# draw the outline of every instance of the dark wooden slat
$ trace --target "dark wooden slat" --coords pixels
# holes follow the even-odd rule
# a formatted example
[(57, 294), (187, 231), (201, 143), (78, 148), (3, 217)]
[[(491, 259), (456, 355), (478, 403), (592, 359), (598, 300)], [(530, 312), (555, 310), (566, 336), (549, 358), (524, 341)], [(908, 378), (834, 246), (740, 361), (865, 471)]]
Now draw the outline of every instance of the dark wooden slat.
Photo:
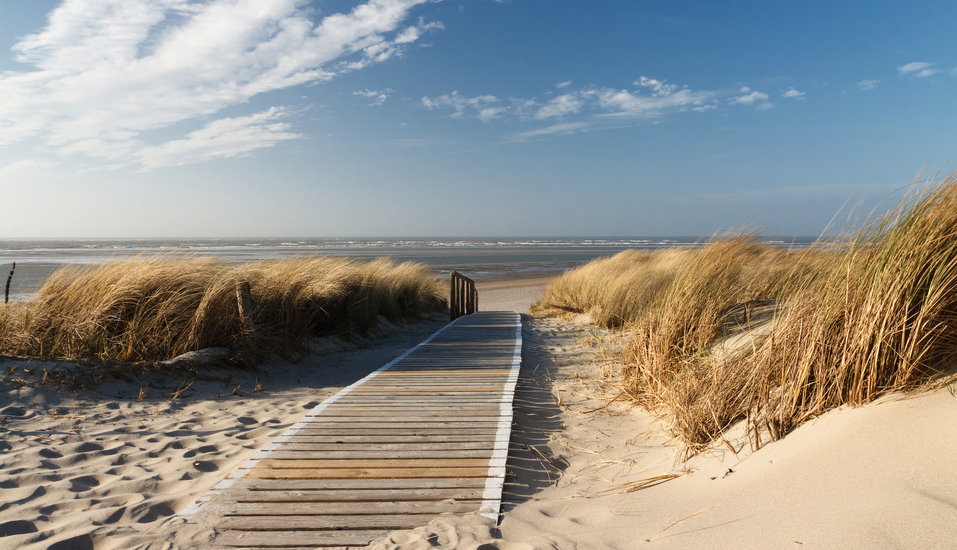
[(488, 460), (479, 458), (434, 459), (430, 458), (420, 459), (346, 459), (342, 460), (332, 459), (297, 459), (291, 460), (270, 458), (259, 461), (256, 468), (283, 469), (295, 469), (314, 468), (318, 469), (339, 468), (355, 469), (353, 468), (370, 469), (395, 468), (488, 468)]
[(397, 427), (381, 426), (376, 428), (353, 425), (352, 427), (308, 427), (299, 429), (295, 436), (318, 435), (332, 436), (330, 435), (358, 436), (379, 434), (385, 436), (408, 436), (428, 434), (443, 435), (494, 435), (497, 430), (496, 426), (459, 428), (454, 426), (442, 427), (424, 427), (420, 428), (410, 427)]
[(364, 451), (385, 452), (438, 452), (471, 451), (482, 452), (491, 451), (495, 446), (493, 441), (469, 441), (454, 443), (429, 443), (425, 442), (413, 443), (385, 443), (372, 445), (368, 444), (330, 443), (284, 443), (276, 444), (276, 451), (306, 451), (326, 453), (331, 452), (360, 452)]
[[(446, 500), (442, 501), (418, 501), (347, 502), (297, 502), (291, 507), (288, 502), (270, 503), (238, 503), (227, 506), (224, 511), (225, 515), (234, 517), (253, 516), (287, 516), (372, 515), (395, 514), (429, 514), (436, 515), (444, 513), (466, 513), (475, 512), (480, 509), (482, 502), (477, 500), (463, 501)], [(402, 496), (393, 494), (394, 498)]]
[(247, 531), (284, 531), (288, 530), (317, 531), (331, 529), (341, 529), (346, 526), (352, 529), (404, 529), (417, 527), (421, 524), (423, 517), (416, 515), (399, 514), (395, 515), (382, 515), (324, 516), (279, 516), (225, 517), (220, 524), (221, 528)]
[(289, 503), (308, 502), (389, 502), (398, 497), (406, 501), (431, 501), (454, 500), (461, 501), (484, 500), (484, 487), (482, 488), (451, 488), (429, 489), (424, 488), (384, 489), (368, 489), (364, 490), (348, 489), (259, 491), (250, 490), (240, 491), (230, 491), (221, 495), (214, 495), (210, 500), (244, 503), (267, 502), (285, 502)]
[(397, 420), (392, 422), (386, 421), (377, 422), (364, 419), (353, 422), (346, 420), (311, 420), (300, 425), (300, 430), (321, 430), (325, 432), (344, 430), (386, 430), (391, 431), (407, 429), (413, 430), (450, 429), (466, 429), (487, 430), (496, 429), (500, 421), (498, 418), (492, 419), (471, 420), (467, 419), (453, 420), (438, 420), (431, 418), (429, 419), (419, 419), (408, 422)]
[(477, 468), (458, 467), (392, 468), (304, 468), (300, 469), (292, 468), (270, 469), (264, 468), (251, 470), (245, 477), (264, 479), (406, 479), (444, 477), (481, 478), (488, 477), (488, 466)]
[(354, 479), (358, 478), (371, 479), (420, 478), (443, 477), (463, 477), (484, 478), (488, 476), (488, 467), (472, 468), (427, 468), (365, 468), (299, 469), (276, 469), (256, 468), (249, 471), (245, 477), (265, 479)]
[(425, 409), (413, 411), (400, 411), (392, 409), (390, 414), (388, 409), (377, 411), (354, 411), (334, 410), (327, 414), (302, 418), (301, 423), (362, 422), (382, 423), (387, 422), (415, 422), (419, 421), (432, 422), (438, 421), (459, 422), (464, 422), (469, 420), (491, 422), (498, 422), (502, 417), (510, 417), (508, 407), (503, 412), (500, 404), (493, 408), (485, 407), (462, 411), (450, 411)]
[(344, 480), (340, 479), (322, 480), (292, 480), (258, 479), (247, 477), (235, 480), (230, 490), (270, 491), (289, 490), (346, 490), (357, 491), (395, 489), (451, 489), (484, 488), (486, 483), (485, 478), (448, 478), (392, 479), (387, 480), (375, 479), (354, 479)]
[(495, 434), (482, 433), (480, 434), (459, 434), (451, 435), (447, 434), (435, 435), (382, 434), (378, 435), (320, 435), (312, 434), (292, 435), (288, 436), (290, 442), (296, 443), (308, 441), (316, 443), (367, 443), (372, 444), (411, 443), (420, 442), (424, 443), (437, 442), (479, 442), (484, 441), (495, 442)]
[[(342, 451), (324, 451), (317, 455), (327, 459), (386, 459), (390, 458), (405, 459), (467, 459), (484, 458), (487, 462), (491, 457), (493, 452), (491, 447), (487, 449), (471, 450), (451, 450), (387, 451), (376, 450)], [(289, 460), (311, 459), (317, 456), (316, 451), (285, 451), (277, 450), (268, 452), (268, 459)]]

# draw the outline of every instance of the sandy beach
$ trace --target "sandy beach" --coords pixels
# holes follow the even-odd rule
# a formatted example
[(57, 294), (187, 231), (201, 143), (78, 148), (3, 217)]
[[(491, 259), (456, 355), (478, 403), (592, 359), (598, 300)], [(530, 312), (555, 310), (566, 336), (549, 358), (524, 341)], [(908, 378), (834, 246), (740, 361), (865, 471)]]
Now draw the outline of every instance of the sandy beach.
[[(615, 334), (569, 322), (523, 316), (523, 356), (500, 526), (478, 517), (444, 517), (418, 529), (396, 533), (372, 547), (407, 549), (432, 548), (490, 549), (577, 548), (953, 548), (957, 535), (957, 474), (953, 467), (957, 449), (957, 400), (951, 387), (918, 396), (892, 395), (863, 408), (836, 410), (798, 428), (783, 440), (753, 450), (741, 433), (728, 432), (727, 442), (686, 462), (677, 461), (677, 450), (656, 418), (619, 400), (608, 402), (608, 389), (596, 385), (596, 345), (614, 345)], [(105, 377), (95, 390), (73, 392), (42, 384), (44, 370), (64, 367), (35, 361), (3, 359), (0, 392), (0, 549), (178, 549), (208, 547), (215, 535), (207, 524), (187, 524), (178, 514), (322, 400), (404, 352), (445, 324), (444, 318), (396, 327), (385, 327), (358, 343), (324, 339), (301, 363), (274, 361), (261, 373), (213, 370), (184, 389), (184, 376), (121, 381)], [(544, 289), (545, 279), (479, 284), (481, 309), (526, 311)]]

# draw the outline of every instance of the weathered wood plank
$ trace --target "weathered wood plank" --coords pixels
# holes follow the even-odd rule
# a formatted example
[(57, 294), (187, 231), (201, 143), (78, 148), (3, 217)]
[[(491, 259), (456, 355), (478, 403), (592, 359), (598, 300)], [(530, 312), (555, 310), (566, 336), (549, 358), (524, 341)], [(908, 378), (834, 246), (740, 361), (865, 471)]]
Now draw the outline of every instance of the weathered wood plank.
[(478, 434), (428, 434), (420, 435), (398, 434), (363, 435), (342, 435), (298, 434), (287, 436), (289, 441), (295, 443), (308, 442), (321, 443), (361, 443), (374, 444), (447, 442), (447, 443), (460, 442), (464, 443), (485, 441), (494, 442), (496, 438), (494, 433), (482, 433)]
[[(321, 456), (325, 459), (385, 459), (389, 458), (408, 459), (468, 459), (483, 458), (487, 461), (493, 455), (492, 446), (486, 449), (474, 450), (437, 450), (401, 451), (361, 450), (357, 451), (321, 451)], [(297, 460), (317, 457), (317, 451), (288, 451), (277, 450), (268, 452), (268, 458), (280, 460)]]
[(290, 490), (294, 491), (307, 490), (347, 490), (359, 492), (371, 490), (400, 489), (453, 489), (484, 488), (487, 481), (483, 478), (420, 478), (383, 480), (379, 479), (367, 479), (293, 480), (259, 479), (246, 477), (234, 481), (230, 490), (269, 491)]
[(483, 393), (492, 392), (501, 393), (502, 389), (494, 387), (469, 388), (439, 387), (403, 388), (383, 386), (371, 388), (362, 387), (353, 389), (352, 392), (360, 394), (373, 393), (383, 393), (387, 394), (404, 393), (411, 393), (430, 394), (435, 397), (450, 396), (461, 393)]
[(508, 418), (510, 410), (508, 406), (503, 407), (499, 405), (492, 408), (485, 407), (468, 410), (453, 411), (425, 409), (413, 411), (400, 411), (387, 409), (379, 411), (354, 411), (334, 410), (327, 414), (302, 418), (301, 423), (345, 422), (405, 422), (445, 420), (451, 422), (463, 422), (472, 419), (479, 421), (492, 421), (497, 422), (502, 418)]
[(351, 529), (388, 529), (392, 530), (413, 528), (421, 525), (423, 518), (416, 514), (397, 514), (395, 515), (359, 515), (345, 516), (341, 515), (325, 516), (259, 516), (225, 517), (220, 524), (221, 528), (248, 531), (284, 531), (288, 530), (317, 531), (335, 529), (343, 529), (347, 526)]
[(314, 430), (333, 431), (354, 429), (359, 430), (387, 430), (392, 431), (404, 429), (420, 430), (425, 429), (493, 429), (502, 421), (498, 418), (492, 419), (479, 419), (472, 421), (468, 419), (451, 420), (437, 420), (433, 418), (408, 421), (395, 420), (371, 421), (366, 420), (358, 421), (344, 421), (329, 419), (305, 421), (300, 426), (300, 430)]
[(232, 491), (210, 497), (212, 501), (222, 501), (242, 503), (295, 502), (390, 502), (397, 498), (407, 501), (433, 501), (452, 500), (463, 501), (484, 499), (484, 488), (446, 488), (432, 489), (413, 487), (398, 489), (368, 489), (364, 490), (348, 489), (288, 490), (256, 491), (258, 490)]
[(276, 469), (256, 468), (249, 471), (245, 477), (264, 479), (374, 479), (452, 477), (488, 477), (489, 467), (475, 468), (454, 468), (426, 467), (424, 468), (368, 468), (294, 469)]
[[(404, 501), (356, 502), (308, 502), (298, 501), (291, 505), (287, 502), (259, 503), (237, 503), (229, 505), (224, 509), (224, 515), (233, 517), (252, 516), (297, 516), (362, 515), (405, 514), (429, 514), (436, 515), (444, 513), (466, 513), (478, 511), (481, 507), (482, 500), (457, 501), (453, 500), (430, 501), (414, 500), (402, 500)], [(394, 494), (393, 498), (400, 496)]]
[(353, 425), (352, 427), (308, 427), (300, 428), (294, 436), (299, 437), (313, 435), (336, 436), (358, 436), (379, 434), (385, 436), (407, 436), (428, 434), (443, 435), (494, 435), (498, 429), (494, 426), (484, 427), (425, 427), (421, 428), (409, 427), (394, 427), (384, 426), (364, 428), (360, 426)]
[(383, 443), (374, 445), (366, 444), (334, 443), (317, 443), (299, 442), (275, 443), (266, 448), (273, 448), (277, 451), (305, 451), (326, 453), (333, 452), (381, 452), (386, 453), (419, 452), (469, 451), (484, 452), (495, 448), (494, 442), (490, 441), (467, 441), (469, 442), (437, 443), (420, 442), (416, 443)]
[(309, 548), (324, 547), (365, 546), (377, 539), (386, 536), (393, 528), (381, 528), (373, 530), (330, 530), (326, 531), (272, 530), (264, 532), (254, 531), (227, 531), (219, 535), (212, 544), (217, 546), (228, 547), (259, 548), (291, 548), (298, 546)]
[(368, 469), (409, 468), (487, 468), (489, 460), (478, 458), (434, 459), (429, 458), (399, 459), (345, 459), (341, 460), (333, 459), (266, 459), (260, 460), (256, 468), (283, 469), (304, 469), (308, 468), (323, 469), (353, 469), (357, 468)]

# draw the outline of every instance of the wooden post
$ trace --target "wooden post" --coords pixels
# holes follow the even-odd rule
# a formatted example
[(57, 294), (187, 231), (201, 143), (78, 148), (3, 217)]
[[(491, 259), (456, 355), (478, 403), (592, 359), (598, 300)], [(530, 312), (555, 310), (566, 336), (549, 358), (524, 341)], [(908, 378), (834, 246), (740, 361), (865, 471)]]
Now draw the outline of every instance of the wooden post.
[(5, 304), (9, 303), (9, 296), (11, 283), (15, 268), (16, 263), (14, 262), (6, 283), (5, 292)]
[(245, 329), (248, 331), (253, 329), (252, 312), (251, 289), (249, 282), (242, 282), (237, 284), (236, 291), (237, 302), (239, 314)]
[(453, 321), (459, 317), (472, 314), (478, 311), (478, 295), (474, 281), (454, 271), (450, 272), (450, 316)]
[(454, 321), (457, 317), (456, 312), (456, 272), (452, 271), (450, 274), (450, 321)]

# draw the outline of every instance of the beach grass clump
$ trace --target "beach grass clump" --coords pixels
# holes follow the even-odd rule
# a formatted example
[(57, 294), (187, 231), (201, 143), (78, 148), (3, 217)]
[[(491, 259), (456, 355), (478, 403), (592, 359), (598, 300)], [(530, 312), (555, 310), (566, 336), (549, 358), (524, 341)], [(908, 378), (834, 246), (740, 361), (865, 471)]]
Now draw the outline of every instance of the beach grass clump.
[[(663, 416), (689, 456), (707, 447), (738, 421), (745, 421), (753, 442), (760, 445), (763, 438), (779, 439), (807, 420), (842, 405), (861, 405), (893, 391), (918, 389), (936, 378), (957, 360), (957, 176), (951, 175), (934, 188), (906, 199), (885, 216), (840, 241), (840, 247), (823, 243), (794, 253), (778, 247), (758, 244), (746, 234), (706, 242), (699, 249), (625, 254), (594, 262), (551, 283), (537, 311), (544, 313), (591, 312), (594, 320), (607, 326), (620, 326), (630, 334), (614, 361), (619, 367), (615, 385), (644, 407)], [(748, 313), (763, 307), (770, 312), (764, 319), (752, 319)]]
[[(410, 262), (398, 263), (383, 259), (365, 262), (327, 257), (296, 258), (235, 264), (212, 258), (158, 256), (89, 266), (66, 267), (55, 272), (30, 302), (12, 304), (0, 311), (0, 350), (8, 354), (75, 360), (114, 361), (160, 361), (203, 348), (224, 347), (232, 349), (243, 364), (254, 364), (275, 353), (292, 357), (306, 350), (304, 338), (362, 333), (375, 326), (379, 315), (394, 323), (446, 308), (445, 287), (428, 267)], [(242, 315), (243, 285), (248, 284), (249, 311)]]

